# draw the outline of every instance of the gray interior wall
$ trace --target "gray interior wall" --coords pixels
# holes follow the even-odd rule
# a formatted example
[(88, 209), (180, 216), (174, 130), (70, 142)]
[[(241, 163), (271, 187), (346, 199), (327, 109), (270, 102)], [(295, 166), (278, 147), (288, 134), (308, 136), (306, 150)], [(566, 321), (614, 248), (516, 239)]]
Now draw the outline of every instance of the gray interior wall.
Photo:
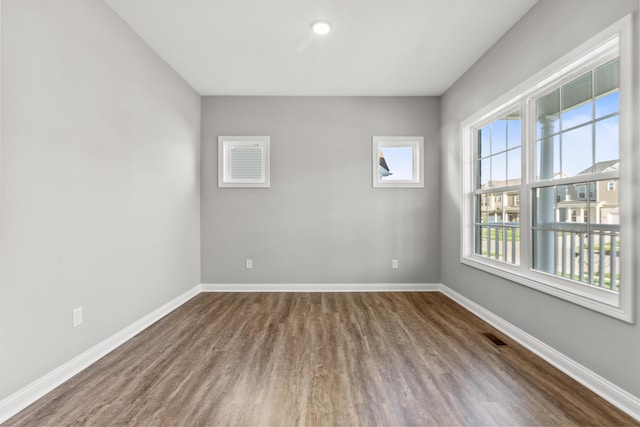
[[(439, 216), (439, 97), (202, 97), (202, 176), (201, 185), (202, 283), (415, 283), (440, 281)], [(271, 139), (271, 189), (217, 188), (217, 139), (218, 135), (269, 135)], [(372, 137), (378, 135), (425, 136), (425, 189), (372, 189)], [(399, 269), (391, 270), (391, 258), (399, 259)], [(247, 258), (253, 259), (253, 270), (247, 270), (244, 263)]]
[[(0, 185), (0, 400), (28, 384), (199, 283), (199, 179), (200, 97), (100, 0), (3, 0), (2, 5), (2, 119)], [(84, 306), (84, 324), (72, 329), (72, 308)]]
[[(443, 283), (633, 394), (640, 397), (640, 325), (623, 322), (466, 266), (460, 264), (460, 148), (460, 122), (619, 19), (638, 8), (638, 0), (623, 0), (608, 2), (597, 0), (541, 0), (495, 45), (461, 78), (442, 97), (442, 235), (442, 279)], [(636, 296), (640, 297), (636, 282), (630, 284), (636, 287)]]

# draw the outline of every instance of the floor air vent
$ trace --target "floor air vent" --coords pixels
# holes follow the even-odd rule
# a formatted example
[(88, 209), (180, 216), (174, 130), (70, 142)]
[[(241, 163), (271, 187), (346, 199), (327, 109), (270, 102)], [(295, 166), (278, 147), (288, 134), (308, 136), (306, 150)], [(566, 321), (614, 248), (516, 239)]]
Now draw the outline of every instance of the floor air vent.
[(482, 334), (486, 337), (496, 345), (499, 346), (506, 346), (506, 343), (504, 342), (493, 334), (493, 333), (488, 332)]

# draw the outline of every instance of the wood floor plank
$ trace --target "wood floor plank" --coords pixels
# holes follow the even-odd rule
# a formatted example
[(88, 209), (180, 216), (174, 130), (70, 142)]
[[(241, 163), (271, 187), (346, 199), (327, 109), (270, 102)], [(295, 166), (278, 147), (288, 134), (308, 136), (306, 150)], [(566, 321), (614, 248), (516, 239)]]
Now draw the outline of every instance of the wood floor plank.
[[(628, 416), (502, 334), (440, 293), (202, 293), (3, 424), (21, 426), (126, 426), (285, 425), (290, 426), (381, 425), (640, 425)], [(497, 346), (483, 335), (486, 331), (494, 334), (507, 345)]]

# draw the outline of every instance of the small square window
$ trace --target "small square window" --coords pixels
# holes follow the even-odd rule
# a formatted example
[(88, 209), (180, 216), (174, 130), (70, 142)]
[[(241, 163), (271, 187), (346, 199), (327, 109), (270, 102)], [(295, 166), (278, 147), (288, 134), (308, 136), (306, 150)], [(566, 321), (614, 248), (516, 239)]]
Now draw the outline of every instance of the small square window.
[(372, 165), (373, 179), (373, 187), (378, 188), (407, 187), (424, 187), (423, 155), (424, 143), (423, 137), (373, 137), (373, 161)]
[(615, 182), (608, 182), (607, 185), (607, 190), (610, 191), (614, 191), (615, 189)]
[(218, 187), (270, 187), (270, 136), (218, 136)]

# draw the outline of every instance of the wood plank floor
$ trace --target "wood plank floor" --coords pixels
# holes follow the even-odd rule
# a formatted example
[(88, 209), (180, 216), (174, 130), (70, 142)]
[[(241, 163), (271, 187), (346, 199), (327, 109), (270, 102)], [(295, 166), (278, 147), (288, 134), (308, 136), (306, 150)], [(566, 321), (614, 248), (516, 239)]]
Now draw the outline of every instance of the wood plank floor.
[[(8, 421), (5, 425), (154, 425), (202, 426), (207, 425), (475, 425), (640, 425), (625, 414), (506, 337), (440, 293), (202, 293)], [(499, 347), (483, 335), (490, 331), (507, 344)]]

